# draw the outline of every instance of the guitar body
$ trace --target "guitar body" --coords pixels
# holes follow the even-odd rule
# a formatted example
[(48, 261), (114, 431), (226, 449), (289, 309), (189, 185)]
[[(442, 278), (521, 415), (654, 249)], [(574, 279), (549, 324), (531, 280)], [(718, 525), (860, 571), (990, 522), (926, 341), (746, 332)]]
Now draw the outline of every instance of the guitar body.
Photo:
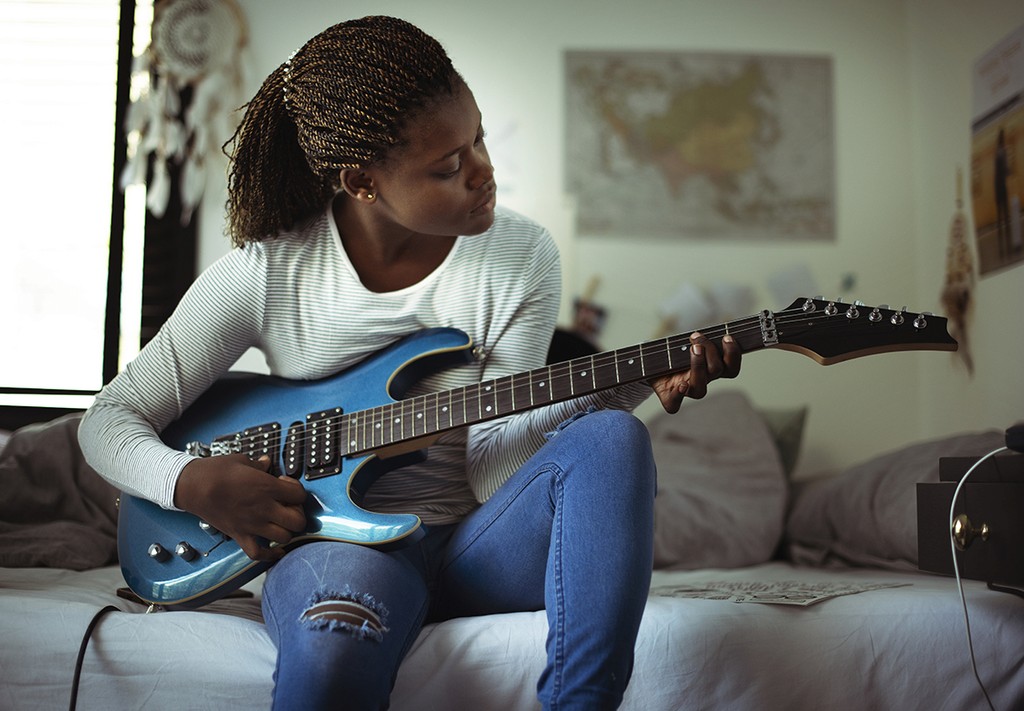
[[(191, 442), (211, 442), (224, 435), (250, 429), (255, 425), (279, 425), (279, 429), (268, 428), (269, 437), (279, 437), (294, 423), (305, 423), (308, 415), (338, 408), (345, 412), (363, 410), (398, 401), (412, 384), (426, 375), (469, 359), (472, 343), (466, 334), (454, 329), (430, 329), (415, 334), (340, 374), (317, 381), (293, 381), (264, 375), (237, 374), (218, 381), (160, 436), (168, 446), (186, 452)], [(129, 587), (144, 600), (167, 607), (188, 608), (201, 606), (240, 587), (267, 569), (268, 564), (251, 560), (233, 540), (203, 525), (198, 518), (186, 512), (166, 510), (147, 500), (122, 494), (119, 515), (118, 548), (122, 570)], [(339, 457), (337, 473), (307, 478), (306, 466), (296, 473), (307, 492), (307, 531), (288, 546), (315, 540), (335, 540), (385, 548), (411, 541), (421, 536), (419, 517), (411, 514), (382, 514), (366, 511), (354, 503), (376, 478), (390, 469), (409, 463), (416, 453), (383, 460), (372, 452), (358, 456)], [(271, 447), (275, 473), (287, 472), (287, 447)]]

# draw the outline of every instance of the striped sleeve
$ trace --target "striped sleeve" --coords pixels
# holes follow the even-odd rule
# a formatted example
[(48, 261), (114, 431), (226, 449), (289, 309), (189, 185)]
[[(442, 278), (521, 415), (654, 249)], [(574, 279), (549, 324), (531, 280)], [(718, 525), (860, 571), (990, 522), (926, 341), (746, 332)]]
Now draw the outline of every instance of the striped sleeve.
[(257, 344), (262, 325), (265, 284), (264, 258), (259, 244), (230, 252), (201, 275), (185, 294), (172, 316), (132, 362), (101, 391), (81, 422), (79, 438), (87, 462), (117, 487), (133, 495), (147, 498), (166, 508), (173, 508), (174, 491), (179, 473), (193, 457), (165, 446), (156, 434), (174, 420), (251, 346)]

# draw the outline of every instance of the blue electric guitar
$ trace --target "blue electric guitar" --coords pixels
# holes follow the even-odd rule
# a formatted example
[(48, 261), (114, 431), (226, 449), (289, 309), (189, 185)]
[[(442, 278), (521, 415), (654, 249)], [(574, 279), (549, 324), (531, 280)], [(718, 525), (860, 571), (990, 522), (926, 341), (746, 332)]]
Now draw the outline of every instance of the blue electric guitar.
[[(454, 329), (429, 329), (400, 341), (367, 360), (332, 377), (316, 381), (293, 381), (262, 375), (237, 375), (220, 380), (160, 435), (169, 446), (201, 456), (243, 453), (254, 459), (266, 454), (272, 458), (274, 475), (286, 474), (300, 480), (307, 491), (307, 531), (287, 545), (325, 539), (386, 548), (409, 542), (421, 536), (419, 517), (411, 514), (382, 514), (364, 510), (355, 502), (382, 473), (407, 463), (425, 444), (446, 431), (628, 383), (649, 379), (690, 368), (689, 332), (443, 392), (404, 399), (410, 385), (427, 374), (470, 360), (475, 345), (465, 333)], [(171, 608), (194, 608), (226, 595), (265, 571), (269, 564), (251, 560), (234, 541), (189, 513), (164, 510), (149, 501), (123, 494), (120, 504), (118, 546), (123, 575), (132, 591), (145, 601)], [(801, 297), (783, 312), (766, 312), (699, 331), (714, 342), (731, 333), (745, 353), (769, 347), (800, 352), (825, 365), (865, 355), (900, 350), (955, 350), (958, 344), (948, 335), (943, 317)]]

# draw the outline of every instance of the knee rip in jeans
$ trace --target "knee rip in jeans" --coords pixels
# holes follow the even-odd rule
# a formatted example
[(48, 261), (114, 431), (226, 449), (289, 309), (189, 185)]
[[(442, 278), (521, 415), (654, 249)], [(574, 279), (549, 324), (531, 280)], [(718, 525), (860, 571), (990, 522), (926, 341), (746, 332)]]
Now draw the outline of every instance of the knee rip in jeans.
[(324, 629), (346, 631), (363, 640), (383, 641), (383, 634), (389, 630), (385, 625), (388, 611), (371, 596), (366, 594), (357, 594), (346, 588), (343, 593), (327, 592), (318, 592), (301, 616), (301, 621), (311, 629)]

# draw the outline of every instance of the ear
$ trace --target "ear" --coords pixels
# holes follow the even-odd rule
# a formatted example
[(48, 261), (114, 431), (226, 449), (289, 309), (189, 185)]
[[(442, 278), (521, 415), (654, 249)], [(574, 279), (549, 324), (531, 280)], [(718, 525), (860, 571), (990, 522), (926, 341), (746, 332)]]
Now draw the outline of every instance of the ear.
[(376, 191), (372, 176), (362, 169), (343, 169), (340, 174), (340, 187), (346, 194), (354, 199), (366, 202), (373, 202), (376, 198)]

